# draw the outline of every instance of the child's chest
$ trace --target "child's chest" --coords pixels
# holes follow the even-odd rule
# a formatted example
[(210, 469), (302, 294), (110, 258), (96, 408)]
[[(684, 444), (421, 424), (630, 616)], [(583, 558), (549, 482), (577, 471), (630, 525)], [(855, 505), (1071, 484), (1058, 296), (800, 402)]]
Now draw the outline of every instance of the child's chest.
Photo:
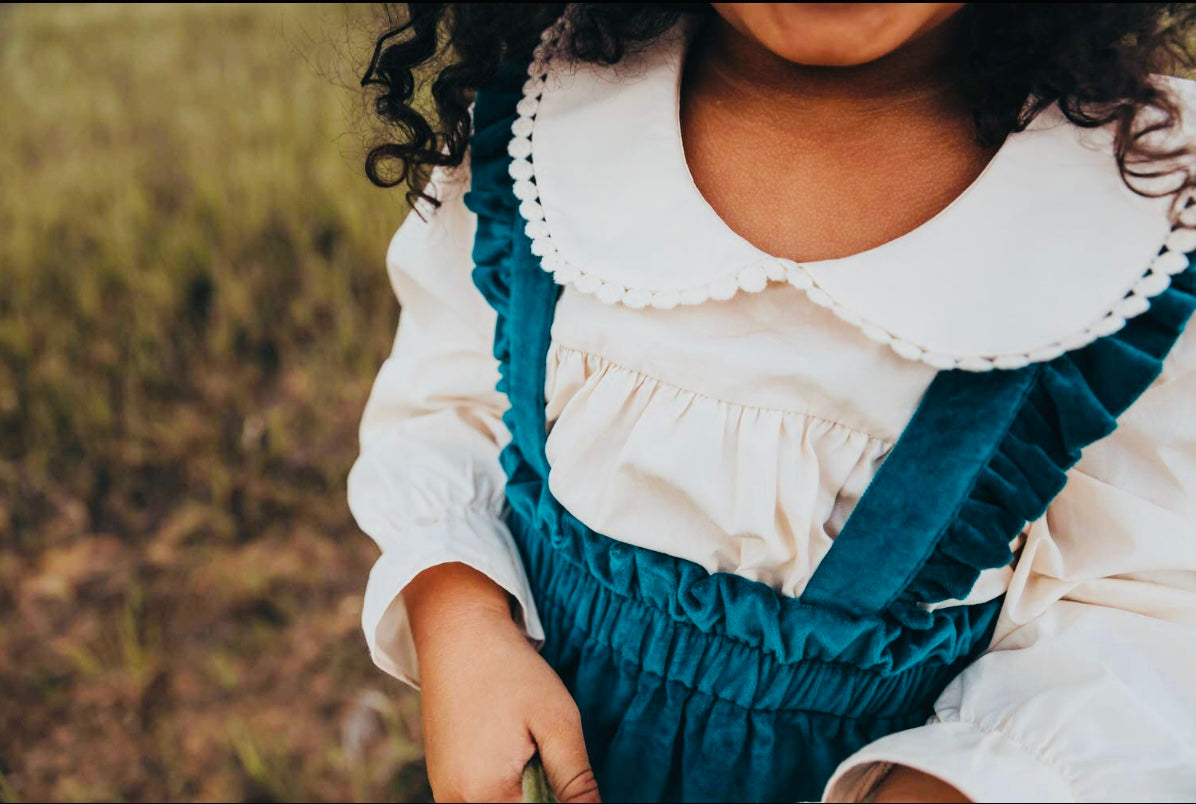
[(686, 160), (695, 185), (709, 204), (731, 229), (764, 252), (801, 262), (840, 258), (880, 246), (917, 228), (944, 209), (976, 180), (995, 151), (975, 144), (973, 122), (946, 114), (915, 117), (878, 113), (875, 120), (817, 120), (741, 98), (727, 97), (697, 88), (682, 91), (680, 120)]

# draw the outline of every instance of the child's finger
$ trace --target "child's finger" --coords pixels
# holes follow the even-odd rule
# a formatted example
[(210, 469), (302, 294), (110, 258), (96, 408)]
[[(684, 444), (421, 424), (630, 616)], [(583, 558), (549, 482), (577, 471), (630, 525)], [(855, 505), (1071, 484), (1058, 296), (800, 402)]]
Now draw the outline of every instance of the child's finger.
[(574, 714), (568, 718), (554, 719), (532, 734), (535, 737), (548, 781), (559, 802), (600, 802), (596, 779), (590, 765), (578, 716)]

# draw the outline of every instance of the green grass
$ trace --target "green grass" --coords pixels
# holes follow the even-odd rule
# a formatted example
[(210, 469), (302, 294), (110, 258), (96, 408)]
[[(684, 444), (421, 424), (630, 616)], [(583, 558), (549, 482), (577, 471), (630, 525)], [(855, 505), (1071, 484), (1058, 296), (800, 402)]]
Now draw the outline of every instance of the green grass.
[[(317, 6), (10, 6), (0, 7), (0, 624), (0, 796), (5, 800), (277, 800), (408, 799), (427, 795), (421, 775), (414, 698), (371, 667), (359, 631), (360, 595), (374, 551), (353, 525), (344, 501), (344, 479), (356, 451), (356, 424), (374, 372), (390, 346), (397, 314), (382, 265), (388, 238), (406, 213), (402, 193), (371, 188), (359, 167), (368, 133), (356, 75), (378, 23), (369, 8)], [(395, 710), (366, 749), (344, 752), (340, 730), (371, 691), (380, 691)]]

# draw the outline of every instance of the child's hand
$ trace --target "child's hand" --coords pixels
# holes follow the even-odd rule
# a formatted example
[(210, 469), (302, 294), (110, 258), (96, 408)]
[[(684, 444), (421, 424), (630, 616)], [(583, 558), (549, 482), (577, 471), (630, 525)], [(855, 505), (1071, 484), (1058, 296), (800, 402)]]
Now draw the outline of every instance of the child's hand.
[(523, 768), (538, 751), (549, 782), (560, 802), (596, 802), (600, 800), (584, 743), (578, 710), (565, 686), (512, 620), (505, 592), (486, 577), (462, 564), (447, 564), (423, 571), (403, 592), (416, 642), (422, 683), (422, 706), (428, 775), (437, 801), (521, 801)]

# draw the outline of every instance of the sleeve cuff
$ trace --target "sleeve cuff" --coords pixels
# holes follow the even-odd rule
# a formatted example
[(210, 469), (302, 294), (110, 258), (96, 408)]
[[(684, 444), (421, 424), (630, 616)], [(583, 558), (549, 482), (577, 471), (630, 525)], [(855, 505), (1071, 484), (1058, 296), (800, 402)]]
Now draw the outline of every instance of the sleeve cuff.
[(1071, 802), (1076, 800), (1070, 783), (1060, 770), (1028, 748), (998, 732), (982, 730), (969, 722), (940, 722), (890, 735), (863, 748), (840, 765), (825, 788), (823, 800), (829, 802), (865, 802), (890, 765), (904, 765), (936, 777), (954, 786), (972, 801), (1032, 802)]
[(362, 624), (372, 659), (379, 668), (414, 687), (419, 688), (419, 668), (406, 610), (400, 592), (423, 570), (446, 563), (462, 563), (484, 574), (509, 593), (518, 604), (520, 623), (533, 643), (542, 643), (544, 635), (521, 560), (508, 529), (499, 517), (487, 511), (467, 509), (429, 524), (404, 526), (401, 545), (384, 551), (371, 570), (364, 597)]

